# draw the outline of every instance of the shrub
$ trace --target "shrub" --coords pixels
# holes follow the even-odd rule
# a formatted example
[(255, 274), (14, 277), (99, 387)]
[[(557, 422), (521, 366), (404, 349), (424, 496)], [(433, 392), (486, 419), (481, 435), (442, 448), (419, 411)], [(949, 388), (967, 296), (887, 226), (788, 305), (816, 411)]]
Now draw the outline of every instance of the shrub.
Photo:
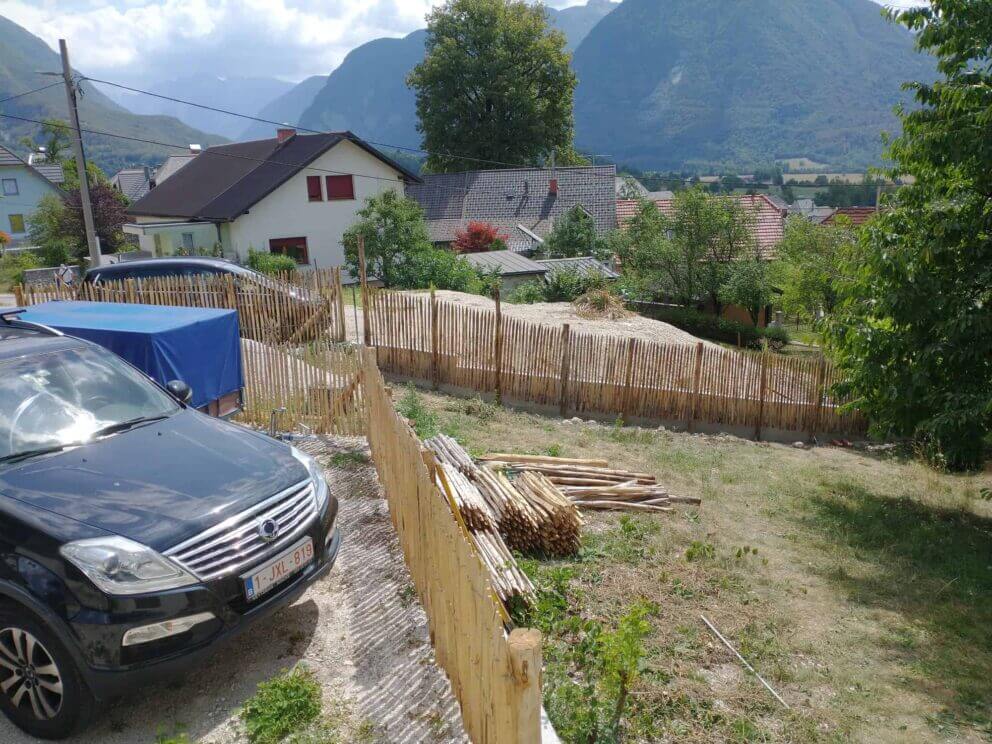
[(767, 340), (770, 347), (775, 350), (780, 350), (786, 346), (790, 341), (790, 337), (787, 330), (781, 326), (769, 326), (761, 330), (761, 335)]
[(671, 324), (693, 335), (711, 340), (740, 345), (749, 348), (760, 348), (762, 339), (767, 337), (770, 347), (777, 350), (788, 344), (790, 339), (786, 330), (781, 327), (768, 327), (764, 329), (736, 321), (722, 318), (689, 308), (660, 306), (639, 306), (638, 310), (645, 316)]
[(470, 221), (465, 229), (457, 231), (452, 246), (457, 253), (471, 253), (506, 250), (508, 236), (499, 232), (498, 228), (490, 223), (478, 221)]
[(61, 239), (53, 239), (43, 244), (39, 250), (39, 255), (44, 266), (51, 267), (56, 267), (65, 264), (75, 263), (74, 252), (74, 245), (71, 239), (63, 238)]
[(37, 255), (28, 251), (15, 253), (10, 252), (5, 253), (0, 260), (0, 286), (7, 291), (14, 285), (24, 283), (24, 272), (29, 269), (40, 268), (42, 264)]
[(246, 702), (239, 715), (246, 726), (248, 740), (253, 744), (276, 744), (295, 732), (300, 731), (320, 716), (322, 704), (320, 685), (311, 671), (300, 665), (293, 670), (258, 685), (256, 694)]
[(484, 286), (480, 273), (466, 259), (447, 250), (432, 247), (412, 254), (397, 262), (394, 269), (394, 286), (398, 288), (411, 289), (424, 289), (432, 286), (441, 289), (479, 294), (483, 292)]
[(516, 287), (506, 298), (508, 302), (519, 304), (532, 304), (545, 301), (545, 286), (543, 281), (539, 280), (531, 280)]
[(249, 268), (264, 274), (271, 275), (276, 275), (297, 270), (297, 263), (290, 257), (282, 254), (275, 254), (252, 250), (250, 249), (247, 263)]
[(573, 304), (580, 315), (591, 318), (603, 318), (615, 320), (631, 315), (626, 309), (622, 300), (616, 295), (606, 289), (591, 289), (576, 299)]

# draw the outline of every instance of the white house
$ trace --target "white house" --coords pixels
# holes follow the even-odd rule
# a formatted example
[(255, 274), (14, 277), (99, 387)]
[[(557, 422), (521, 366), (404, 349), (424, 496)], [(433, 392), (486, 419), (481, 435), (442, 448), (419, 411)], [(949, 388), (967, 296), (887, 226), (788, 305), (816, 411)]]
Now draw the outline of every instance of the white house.
[(214, 254), (246, 262), (250, 250), (285, 253), (302, 265), (332, 266), (344, 263), (342, 235), (358, 218), (356, 214), (368, 197), (392, 189), (404, 195), (406, 184), (421, 179), (351, 133), (298, 134), (293, 129), (279, 129), (277, 138), (207, 148), (126, 210), (133, 221), (124, 226), (124, 231), (138, 236), (140, 248), (156, 256), (179, 254)]

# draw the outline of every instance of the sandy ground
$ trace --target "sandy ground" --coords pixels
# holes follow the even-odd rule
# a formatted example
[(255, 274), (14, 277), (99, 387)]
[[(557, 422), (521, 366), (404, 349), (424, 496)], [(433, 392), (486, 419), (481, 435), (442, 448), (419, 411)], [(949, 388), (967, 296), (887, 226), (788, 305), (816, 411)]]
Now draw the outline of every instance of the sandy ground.
[[(192, 741), (226, 744), (246, 741), (236, 712), (260, 683), (301, 661), (315, 672), (323, 687), (325, 713), (343, 715), (352, 731), (361, 727), (365, 742), (466, 742), (450, 685), (433, 660), (425, 616), (416, 598), (371, 465), (359, 465), (345, 469), (327, 468), (330, 484), (340, 503), (339, 524), (345, 538), (334, 570), (295, 602), (245, 634), (184, 679), (136, 691), (134, 695), (109, 706), (85, 734), (67, 741), (113, 744), (149, 744), (161, 733), (185, 732)], [(307, 448), (319, 456), (346, 449), (367, 449), (364, 439), (335, 439)], [(36, 743), (0, 717), (0, 743), (13, 744)], [(346, 732), (343, 741), (353, 740)]]
[[(634, 314), (622, 320), (599, 320), (583, 318), (577, 314), (570, 303), (513, 304), (504, 302), (501, 309), (505, 315), (541, 324), (559, 326), (568, 322), (574, 331), (609, 336), (635, 337), (639, 339), (664, 343), (697, 344), (700, 339), (669, 324)], [(476, 295), (444, 290), (436, 292), (438, 298), (455, 304), (483, 308), (494, 308), (494, 302), (488, 298)], [(346, 323), (346, 337), (348, 341), (361, 342), (361, 336), (364, 325), (361, 308), (356, 311), (351, 305), (345, 307)], [(704, 344), (713, 345), (708, 340)]]
[[(632, 314), (626, 318), (617, 320), (584, 318), (577, 314), (571, 303), (551, 303), (515, 304), (504, 302), (501, 309), (506, 316), (542, 324), (559, 326), (567, 322), (573, 331), (597, 335), (630, 337), (662, 343), (696, 344), (701, 340), (696, 337), (667, 323)], [(448, 291), (437, 291), (438, 298), (461, 305), (484, 308), (494, 308), (494, 302), (488, 298), (477, 295)]]

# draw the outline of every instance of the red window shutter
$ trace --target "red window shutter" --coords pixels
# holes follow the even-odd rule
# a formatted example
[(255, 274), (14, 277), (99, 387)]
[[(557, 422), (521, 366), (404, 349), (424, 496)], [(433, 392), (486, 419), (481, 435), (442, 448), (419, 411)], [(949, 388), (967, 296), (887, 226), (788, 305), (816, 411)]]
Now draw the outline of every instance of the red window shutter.
[(327, 196), (328, 200), (343, 200), (354, 199), (353, 175), (326, 176)]
[(320, 176), (307, 176), (307, 183), (308, 201), (322, 201), (323, 199)]

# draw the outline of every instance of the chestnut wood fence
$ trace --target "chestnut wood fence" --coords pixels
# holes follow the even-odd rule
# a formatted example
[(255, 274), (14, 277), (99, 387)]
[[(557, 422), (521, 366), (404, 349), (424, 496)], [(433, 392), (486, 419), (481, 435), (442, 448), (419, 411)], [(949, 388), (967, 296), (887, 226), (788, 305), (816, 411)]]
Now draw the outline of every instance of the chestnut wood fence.
[(427, 615), (437, 663), (445, 670), (461, 708), (464, 729), (475, 744), (538, 744), (541, 740), (541, 633), (532, 629), (514, 629), (507, 634), (507, 621), (484, 566), (454, 502), (435, 486), (436, 460), (394, 408), (372, 353), (364, 350), (363, 378), (370, 425), (368, 433), (373, 459), (388, 502), (390, 514), (418, 595)]
[(273, 277), (262, 277), (258, 280), (236, 279), (230, 274), (211, 276), (176, 276), (83, 283), (15, 286), (15, 300), (18, 305), (25, 306), (53, 300), (77, 300), (234, 309), (238, 310), (243, 334), (261, 341), (298, 341), (326, 337), (336, 341), (345, 341), (345, 319), (340, 269), (330, 268), (310, 271), (289, 272)]
[(493, 394), (497, 397), (558, 408), (562, 416), (587, 413), (643, 419), (684, 422), (690, 430), (695, 423), (742, 428), (760, 440), (763, 430), (774, 429), (800, 433), (860, 434), (866, 429), (862, 416), (842, 409), (843, 402), (830, 394), (838, 374), (824, 357), (793, 357), (767, 352), (740, 352), (708, 343), (678, 344), (576, 332), (567, 325), (544, 325), (504, 316), (497, 302), (495, 309), (473, 308), (439, 300), (432, 294), (406, 294), (366, 289), (364, 303), (366, 343), (376, 348), (379, 366), (385, 372)]

